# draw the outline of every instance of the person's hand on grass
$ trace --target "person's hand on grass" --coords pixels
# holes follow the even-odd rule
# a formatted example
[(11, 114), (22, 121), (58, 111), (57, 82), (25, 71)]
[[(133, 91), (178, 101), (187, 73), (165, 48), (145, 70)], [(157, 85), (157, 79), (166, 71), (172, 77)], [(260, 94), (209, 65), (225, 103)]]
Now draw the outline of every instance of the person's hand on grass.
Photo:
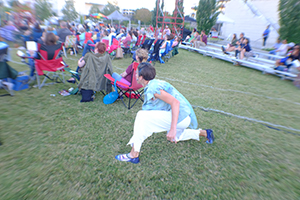
[(177, 143), (176, 138), (175, 140), (176, 134), (176, 130), (170, 129), (170, 130), (167, 135), (167, 140), (168, 140), (173, 143), (173, 142)]

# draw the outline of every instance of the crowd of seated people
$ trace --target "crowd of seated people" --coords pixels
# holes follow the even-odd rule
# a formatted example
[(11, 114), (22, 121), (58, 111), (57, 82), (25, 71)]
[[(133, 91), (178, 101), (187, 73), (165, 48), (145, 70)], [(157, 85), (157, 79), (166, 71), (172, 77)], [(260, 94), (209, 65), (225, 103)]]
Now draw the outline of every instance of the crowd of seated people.
[(277, 60), (276, 59), (275, 68), (276, 70), (288, 72), (294, 73), (296, 74), (300, 72), (300, 62), (299, 64), (300, 58), (300, 45), (298, 44), (296, 44), (293, 48), (291, 54), (281, 59)]

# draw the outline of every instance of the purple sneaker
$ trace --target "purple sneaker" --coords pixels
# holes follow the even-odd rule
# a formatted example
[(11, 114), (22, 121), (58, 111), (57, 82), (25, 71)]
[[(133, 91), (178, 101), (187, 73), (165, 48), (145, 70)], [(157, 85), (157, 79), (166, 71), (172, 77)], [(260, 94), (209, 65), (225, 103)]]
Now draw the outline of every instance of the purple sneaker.
[(122, 154), (115, 156), (116, 159), (120, 161), (130, 162), (135, 164), (139, 163), (139, 157), (135, 158), (130, 158), (129, 153), (127, 154)]
[(206, 129), (207, 135), (207, 139), (206, 143), (208, 144), (212, 144), (214, 141), (214, 139), (213, 130), (209, 129)]

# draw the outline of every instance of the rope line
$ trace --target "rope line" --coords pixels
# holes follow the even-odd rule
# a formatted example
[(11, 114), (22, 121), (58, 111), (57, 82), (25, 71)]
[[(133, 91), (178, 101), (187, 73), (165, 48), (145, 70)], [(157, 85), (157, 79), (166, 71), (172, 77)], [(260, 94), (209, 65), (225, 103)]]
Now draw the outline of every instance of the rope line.
[(283, 101), (291, 103), (298, 105), (300, 105), (300, 103), (292, 101), (286, 99), (273, 97), (261, 95), (249, 92), (246, 92), (237, 90), (227, 89), (219, 88), (207, 85), (202, 84), (192, 83), (186, 81), (178, 80), (171, 78), (163, 77), (159, 77), (161, 78), (173, 81), (175, 81), (192, 85), (204, 87), (218, 90), (222, 91), (226, 91), (239, 93), (244, 94), (251, 95), (259, 97), (263, 97), (269, 99), (277, 100), (279, 101)]
[[(300, 132), (300, 130), (291, 127), (287, 127), (282, 125), (274, 124), (266, 121), (258, 120), (256, 119), (243, 116), (237, 115), (227, 112), (220, 110), (210, 108), (206, 108), (202, 106), (192, 105), (195, 108), (199, 108), (204, 111), (207, 112), (213, 112), (223, 114), (228, 116), (235, 117), (241, 119), (247, 120), (247, 121), (259, 123), (267, 126), (272, 128), (276, 130), (281, 130), (277, 128), (282, 128), (292, 131)], [(299, 136), (300, 136), (300, 134), (296, 133), (292, 133)], [(276, 128), (274, 128), (275, 126)]]

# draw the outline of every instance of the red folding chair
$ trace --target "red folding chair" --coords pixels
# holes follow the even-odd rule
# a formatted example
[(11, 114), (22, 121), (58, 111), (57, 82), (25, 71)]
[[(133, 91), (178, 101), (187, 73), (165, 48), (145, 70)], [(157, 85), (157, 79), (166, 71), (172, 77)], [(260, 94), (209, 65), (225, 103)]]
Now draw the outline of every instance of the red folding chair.
[[(61, 43), (54, 45), (48, 45), (38, 44), (38, 50), (37, 52), (39, 56), (39, 58), (34, 58), (36, 57), (17, 55), (23, 58), (34, 59), (34, 66), (36, 71), (36, 75), (37, 85), (39, 89), (46, 85), (57, 83), (65, 83), (63, 69), (69, 66), (65, 64), (65, 63), (60, 55), (62, 50), (63, 50), (63, 45), (64, 44)], [(42, 82), (40, 80), (40, 76), (45, 76)], [(46, 84), (47, 79), (51, 80), (52, 82)]]
[(137, 40), (136, 45), (137, 46), (141, 45), (141, 42), (143, 35), (139, 35)]
[[(128, 85), (123, 83), (119, 81), (116, 81), (116, 85), (119, 93), (120, 94), (122, 95), (120, 97), (123, 103), (126, 108), (130, 109), (135, 105), (138, 100), (144, 101), (142, 97), (144, 90), (142, 85), (137, 83), (136, 77), (137, 69), (139, 63), (135, 62), (134, 61), (132, 69), (133, 71), (131, 79), (131, 85)], [(114, 83), (115, 79), (109, 74), (105, 74), (104, 76), (112, 82), (112, 85)], [(128, 98), (128, 104), (125, 103), (125, 98)]]

